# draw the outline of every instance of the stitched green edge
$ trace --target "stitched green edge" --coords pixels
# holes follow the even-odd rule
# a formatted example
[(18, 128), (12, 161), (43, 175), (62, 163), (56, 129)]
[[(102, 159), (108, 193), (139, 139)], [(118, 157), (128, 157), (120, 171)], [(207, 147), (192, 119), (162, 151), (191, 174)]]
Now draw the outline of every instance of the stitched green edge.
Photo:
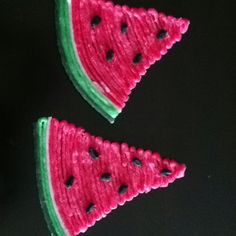
[(118, 108), (95, 87), (89, 78), (86, 74), (82, 67), (77, 54), (75, 49), (74, 51), (74, 46), (71, 33), (71, 23), (70, 14), (71, 8), (70, 4), (71, 0), (56, 0), (56, 23), (58, 35), (58, 41), (60, 52), (62, 56), (62, 60), (65, 68), (71, 80), (76, 88), (81, 94), (91, 105), (93, 107), (112, 123), (121, 111), (122, 110)]
[(66, 235), (59, 220), (55, 209), (50, 191), (49, 179), (48, 175), (47, 154), (47, 144), (48, 130), (50, 123), (50, 118), (42, 118), (38, 120), (38, 121), (35, 128), (36, 141), (37, 173), (37, 180), (39, 192), (40, 201), (43, 212), (49, 228), (53, 236), (54, 235), (60, 236), (64, 236)]

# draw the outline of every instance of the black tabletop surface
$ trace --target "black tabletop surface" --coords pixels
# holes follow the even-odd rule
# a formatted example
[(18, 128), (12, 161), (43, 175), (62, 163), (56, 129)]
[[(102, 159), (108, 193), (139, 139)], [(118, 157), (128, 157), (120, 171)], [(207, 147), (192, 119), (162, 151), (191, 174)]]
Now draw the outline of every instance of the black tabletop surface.
[(88, 230), (84, 235), (140, 236), (205, 235), (223, 236), (236, 235), (236, 207), (235, 200), (236, 188), (235, 117), (235, 82), (236, 78), (235, 67), (235, 14), (232, 1), (138, 0), (115, 0), (116, 3), (127, 4), (132, 7), (153, 7), (161, 11), (178, 17), (183, 16), (191, 20), (190, 29), (181, 42), (175, 45), (163, 59), (151, 67), (133, 92), (126, 108), (112, 126), (84, 101), (69, 80), (62, 65), (56, 41), (56, 33), (54, 21), (54, 1), (44, 0), (2, 1), (0, 3), (0, 88), (1, 116), (0, 135), (1, 139), (0, 172), (0, 236), (50, 236), (49, 232), (40, 207), (36, 183), (34, 151), (32, 130), (34, 121), (43, 116), (53, 116), (84, 127), (90, 132), (114, 141), (125, 141), (132, 145), (158, 151), (163, 155), (168, 155), (181, 162), (186, 163), (188, 168), (185, 177), (164, 189), (159, 189), (139, 197), (114, 211), (107, 217)]

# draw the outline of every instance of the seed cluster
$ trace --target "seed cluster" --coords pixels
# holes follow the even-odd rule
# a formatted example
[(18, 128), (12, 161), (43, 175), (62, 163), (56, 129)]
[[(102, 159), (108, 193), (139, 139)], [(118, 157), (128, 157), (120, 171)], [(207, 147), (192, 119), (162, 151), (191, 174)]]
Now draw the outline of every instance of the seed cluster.
[[(102, 21), (102, 19), (100, 16), (96, 15), (91, 19), (91, 26), (94, 30)], [(168, 33), (165, 29), (162, 29), (158, 31), (156, 35), (157, 39), (160, 41), (167, 37)], [(106, 53), (106, 61), (111, 61), (114, 59), (115, 53), (113, 49), (109, 49)], [(138, 54), (137, 52), (133, 58), (133, 64), (138, 64), (142, 61), (142, 57), (143, 59), (142, 53), (138, 52)], [(125, 22), (121, 22), (120, 29), (122, 34), (124, 34), (124, 35), (128, 33), (128, 24)]]
[[(100, 155), (98, 151), (91, 147), (90, 147), (88, 151), (88, 152), (90, 156), (93, 160), (98, 160)], [(112, 174), (108, 172), (104, 172), (100, 177), (100, 180), (103, 182), (108, 182), (112, 181)], [(119, 186), (117, 190), (117, 191), (119, 195), (124, 195), (128, 190), (128, 185), (124, 183), (120, 185)], [(72, 175), (70, 175), (65, 182), (66, 189), (67, 188), (71, 188), (74, 182), (75, 177)], [(87, 214), (91, 214), (96, 208), (95, 204), (92, 202), (90, 202), (87, 206), (85, 210)], [(139, 158), (135, 157), (132, 160), (133, 165), (139, 168), (141, 168), (143, 164), (142, 165), (142, 161)], [(169, 176), (171, 173), (172, 172), (168, 169), (164, 168), (160, 173), (160, 176)]]

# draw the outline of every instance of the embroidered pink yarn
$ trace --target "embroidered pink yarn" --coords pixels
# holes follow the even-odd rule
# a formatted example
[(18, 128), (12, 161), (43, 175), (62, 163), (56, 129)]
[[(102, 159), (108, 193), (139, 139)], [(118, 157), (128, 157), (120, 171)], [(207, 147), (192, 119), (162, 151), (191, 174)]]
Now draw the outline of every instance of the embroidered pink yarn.
[(39, 186), (41, 194), (41, 203), (49, 226), (53, 234), (58, 235), (68, 235), (75, 236), (82, 232), (84, 232), (97, 221), (104, 217), (112, 210), (132, 199), (141, 193), (148, 193), (152, 189), (156, 189), (160, 187), (166, 187), (176, 179), (183, 177), (186, 167), (173, 160), (166, 159), (162, 159), (158, 153), (153, 153), (149, 150), (137, 149), (134, 147), (130, 147), (125, 143), (120, 144), (104, 140), (100, 137), (94, 136), (88, 133), (82, 128), (78, 128), (64, 121), (60, 122), (53, 118), (43, 118), (38, 121), (37, 131), (38, 137), (38, 173)]

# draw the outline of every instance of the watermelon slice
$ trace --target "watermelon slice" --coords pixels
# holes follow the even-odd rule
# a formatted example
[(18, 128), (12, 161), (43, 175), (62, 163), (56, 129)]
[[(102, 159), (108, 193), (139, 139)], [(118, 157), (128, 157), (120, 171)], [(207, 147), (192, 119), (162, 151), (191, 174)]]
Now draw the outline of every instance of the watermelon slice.
[(152, 9), (147, 10), (143, 9), (133, 9), (126, 6), (113, 5), (111, 2), (102, 0), (57, 0), (57, 7), (58, 29), (59, 43), (65, 67), (73, 83), (87, 101), (98, 111), (112, 123), (124, 107), (129, 98), (129, 95), (151, 64), (160, 59), (172, 46), (176, 41), (180, 41), (182, 34), (186, 32), (189, 24), (188, 20), (181, 18), (177, 19), (171, 16), (167, 16)]
[(186, 166), (169, 159), (162, 159), (158, 153), (154, 153), (131, 147), (124, 143), (123, 144), (113, 143), (91, 135), (81, 128), (78, 128), (64, 121), (60, 122), (53, 118), (43, 118), (38, 121), (37, 126), (38, 177), (38, 181), (40, 192), (40, 200), (49, 226), (53, 235), (67, 235), (74, 236), (84, 232), (97, 221), (104, 217), (119, 205), (123, 205), (126, 201), (130, 201), (140, 193), (146, 193), (153, 189), (161, 187), (165, 187), (176, 179), (184, 176)]

